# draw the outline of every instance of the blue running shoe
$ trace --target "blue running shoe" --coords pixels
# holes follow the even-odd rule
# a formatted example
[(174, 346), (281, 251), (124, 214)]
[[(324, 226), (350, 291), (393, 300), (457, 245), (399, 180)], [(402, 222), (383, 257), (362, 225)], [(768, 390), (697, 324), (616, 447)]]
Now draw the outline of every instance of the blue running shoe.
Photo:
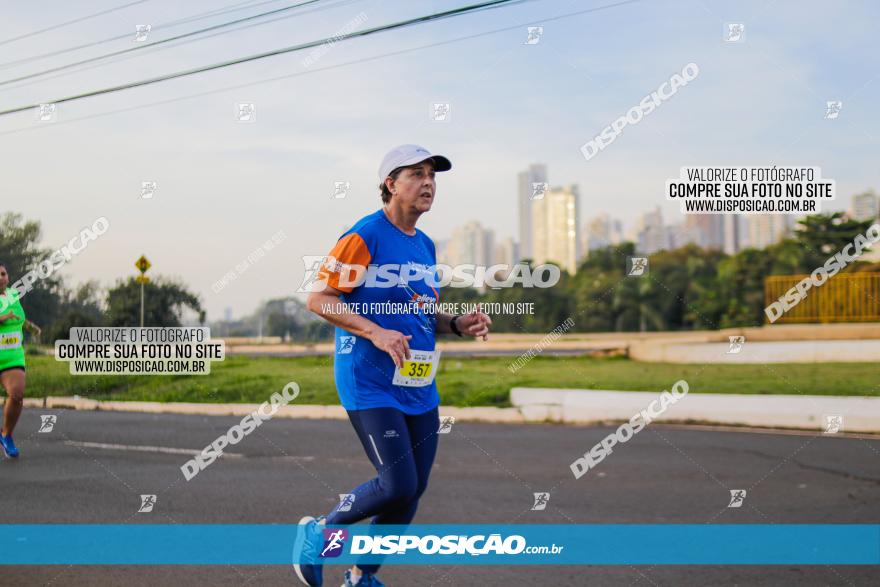
[(11, 434), (4, 436), (0, 433), (0, 443), (6, 455), (11, 458), (17, 458), (19, 455), (19, 451), (15, 445)]
[(323, 582), (323, 561), (320, 560), (319, 555), (324, 542), (323, 532), (324, 518), (317, 519), (310, 516), (305, 516), (299, 522), (299, 526), (293, 552), (294, 569), (298, 578), (306, 585), (313, 587), (320, 587)]
[(351, 579), (351, 570), (349, 569), (345, 571), (345, 581), (341, 587), (385, 587), (383, 583), (373, 575), (368, 573), (363, 573), (360, 578), (356, 583), (353, 583)]

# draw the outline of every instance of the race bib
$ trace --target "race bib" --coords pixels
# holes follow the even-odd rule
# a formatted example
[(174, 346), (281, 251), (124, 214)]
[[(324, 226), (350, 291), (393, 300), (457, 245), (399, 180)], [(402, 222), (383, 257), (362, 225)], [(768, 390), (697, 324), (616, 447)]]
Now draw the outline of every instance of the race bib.
[(429, 351), (411, 350), (410, 351), (411, 358), (404, 361), (402, 367), (395, 369), (393, 384), (402, 386), (413, 387), (421, 387), (431, 384), (434, 380), (439, 363), (441, 350)]
[(22, 335), (19, 333), (7, 333), (3, 334), (0, 334), (0, 350), (5, 350), (19, 348), (22, 346)]

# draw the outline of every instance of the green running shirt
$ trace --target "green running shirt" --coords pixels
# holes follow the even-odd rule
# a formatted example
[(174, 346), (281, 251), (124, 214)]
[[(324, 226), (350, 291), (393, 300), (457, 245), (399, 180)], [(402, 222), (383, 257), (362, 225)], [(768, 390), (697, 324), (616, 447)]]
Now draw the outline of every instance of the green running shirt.
[(7, 287), (5, 294), (0, 296), (0, 298), (5, 298), (6, 303), (0, 306), (7, 306), (0, 315), (13, 311), (16, 318), (0, 323), (0, 371), (14, 367), (25, 367), (25, 354), (23, 344), (23, 327), (25, 320), (25, 313), (19, 301), (20, 295), (14, 288)]

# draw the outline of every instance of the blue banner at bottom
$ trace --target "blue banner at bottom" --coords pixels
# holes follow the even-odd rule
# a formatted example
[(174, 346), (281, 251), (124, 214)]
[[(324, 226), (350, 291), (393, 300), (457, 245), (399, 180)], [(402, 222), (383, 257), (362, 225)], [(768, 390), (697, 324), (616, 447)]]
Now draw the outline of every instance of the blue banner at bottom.
[(444, 525), (376, 526), (364, 525), (320, 527), (311, 535), (312, 550), (300, 556), (301, 546), (294, 552), (294, 543), (305, 544), (305, 526), (287, 525), (0, 525), (0, 565), (290, 565), (296, 557), (315, 556), (326, 564), (378, 563), (389, 564), (426, 564), (661, 565), (880, 565), (880, 525)]

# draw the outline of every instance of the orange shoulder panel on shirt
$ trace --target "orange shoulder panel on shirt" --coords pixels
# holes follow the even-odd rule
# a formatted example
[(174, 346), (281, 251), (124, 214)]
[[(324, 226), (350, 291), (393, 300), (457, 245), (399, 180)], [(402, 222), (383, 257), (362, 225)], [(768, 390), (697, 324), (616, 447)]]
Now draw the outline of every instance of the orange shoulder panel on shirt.
[[(318, 279), (324, 281), (330, 286), (347, 293), (353, 290), (355, 286), (349, 285), (364, 274), (372, 258), (364, 239), (358, 233), (350, 233), (339, 240), (329, 254), (318, 275)], [(339, 281), (342, 276), (342, 285)]]

